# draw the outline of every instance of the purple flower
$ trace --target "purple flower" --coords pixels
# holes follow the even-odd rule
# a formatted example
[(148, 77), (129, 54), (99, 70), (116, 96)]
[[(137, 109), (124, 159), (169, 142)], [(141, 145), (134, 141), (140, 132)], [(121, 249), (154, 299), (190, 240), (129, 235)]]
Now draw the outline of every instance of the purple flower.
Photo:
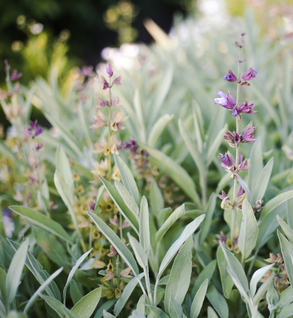
[(96, 107), (98, 108), (102, 107), (109, 106), (109, 102), (104, 100), (100, 98), (98, 98), (98, 103)]
[(14, 69), (10, 77), (10, 80), (14, 81), (15, 80), (19, 79), (22, 75), (22, 73), (18, 73), (16, 69)]
[(229, 151), (224, 154), (226, 155), (220, 154), (219, 158), (222, 163), (221, 165), (224, 169), (229, 171), (231, 166), (234, 165), (235, 161), (235, 159), (232, 154)]
[(116, 84), (117, 85), (121, 85), (121, 78), (123, 77), (120, 76), (114, 79), (116, 80), (113, 81), (113, 85)]
[(253, 138), (255, 127), (252, 126), (252, 122), (250, 122), (243, 130), (241, 136), (241, 142), (246, 143), (250, 142), (254, 142), (257, 140)]
[(241, 138), (239, 134), (238, 133), (234, 131), (235, 132), (232, 132), (228, 130), (225, 134), (223, 138), (224, 138), (224, 140), (228, 142), (228, 143), (231, 147), (235, 147), (241, 142)]
[[(23, 133), (27, 136), (31, 136), (32, 135), (32, 137), (33, 138), (39, 135), (43, 132), (43, 127), (39, 125), (37, 125), (38, 121), (37, 120), (33, 121), (30, 120), (30, 126), (28, 127), (24, 127)], [(33, 133), (34, 130), (34, 132), (33, 136), (32, 133)]]
[(33, 138), (41, 134), (43, 131), (44, 130), (42, 126), (38, 125), (35, 130), (35, 132), (32, 138)]
[(237, 81), (237, 78), (231, 70), (229, 70), (227, 74), (224, 75), (224, 80), (226, 80), (230, 82), (234, 82)]
[(240, 169), (241, 170), (243, 171), (248, 169), (250, 167), (246, 158), (243, 162), (243, 157), (239, 152), (238, 163), (238, 167), (235, 166), (236, 162), (236, 161), (232, 154), (229, 151), (224, 154), (226, 155), (220, 154), (219, 157), (220, 161), (222, 162), (221, 165), (226, 171), (231, 172), (235, 175), (237, 175)]
[(232, 110), (232, 115), (239, 118), (239, 120), (241, 119), (241, 115), (239, 114), (244, 113), (251, 114), (257, 112), (252, 109), (254, 106), (254, 104), (253, 103), (249, 105), (248, 104), (247, 100), (245, 100), (241, 105), (237, 106), (235, 106)]
[(123, 150), (124, 149), (130, 149), (131, 152), (136, 153), (138, 146), (135, 140), (133, 139), (131, 140), (129, 141), (131, 142), (124, 142)]
[(228, 91), (227, 95), (225, 95), (222, 91), (218, 91), (217, 94), (221, 97), (219, 98), (215, 98), (214, 101), (215, 104), (218, 104), (225, 108), (229, 109), (233, 109), (233, 105), (234, 107), (236, 103), (236, 100), (234, 96)]
[(106, 67), (106, 71), (110, 78), (111, 77), (113, 76), (113, 71), (110, 63), (107, 63)]
[(79, 75), (81, 75), (85, 77), (93, 76), (94, 74), (93, 70), (93, 66), (83, 66), (82, 68), (77, 71)]
[(95, 207), (95, 203), (92, 199), (89, 204), (89, 207), (90, 211), (94, 211)]
[(245, 73), (244, 74), (242, 77), (242, 79), (246, 80), (244, 81), (250, 80), (256, 77), (257, 71), (251, 68), (249, 68), (249, 70)]
[(109, 84), (105, 78), (103, 77), (105, 76), (100, 75), (99, 83), (100, 81), (103, 85), (103, 90), (108, 89), (109, 88)]
[(246, 159), (240, 163), (239, 161), (239, 170), (243, 171), (247, 170), (250, 166), (248, 163), (247, 159)]
[(36, 144), (35, 149), (36, 151), (40, 150), (43, 146), (43, 144), (41, 143), (37, 143), (37, 146)]

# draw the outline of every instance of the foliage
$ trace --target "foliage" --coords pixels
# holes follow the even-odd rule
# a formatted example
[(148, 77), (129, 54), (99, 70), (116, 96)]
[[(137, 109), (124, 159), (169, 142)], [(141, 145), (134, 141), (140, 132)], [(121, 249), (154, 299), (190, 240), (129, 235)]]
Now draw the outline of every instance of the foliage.
[[(117, 70), (117, 60), (100, 68), (98, 76), (89, 66), (79, 70), (73, 85), (61, 90), (56, 72), (52, 70), (48, 80), (38, 78), (30, 89), (20, 85), (20, 73), (12, 71), (6, 61), (7, 91), (0, 91), (2, 108), (11, 125), (6, 137), (0, 143), (1, 186), (0, 259), (0, 317), (153, 317), (289, 317), (292, 312), (293, 246), (292, 187), (292, 111), (290, 102), (292, 94), (292, 62), (290, 57), (292, 46), (290, 42), (271, 42), (261, 36), (251, 11), (247, 11), (243, 25), (239, 26), (239, 20), (229, 22), (236, 27), (218, 31), (210, 30), (192, 37), (197, 22), (191, 18), (175, 26), (172, 38), (161, 33), (156, 46), (136, 46), (138, 54), (130, 59), (132, 68)], [(218, 90), (231, 89), (231, 84), (223, 81), (222, 76), (235, 67), (234, 57), (238, 55), (232, 39), (246, 29), (244, 52), (247, 66), (257, 69), (257, 77), (250, 82), (248, 74), (244, 75), (238, 100), (254, 100), (253, 119), (256, 129), (248, 121), (249, 114), (241, 113), (243, 125), (254, 131), (247, 136), (242, 132), (242, 139), (255, 141), (253, 145), (231, 143), (247, 159), (248, 171), (236, 171), (219, 153), (227, 151), (227, 132), (240, 134), (239, 128), (234, 133), (235, 118), (240, 119), (239, 103), (235, 103), (237, 114), (212, 103)], [(44, 129), (35, 121), (29, 121), (32, 107), (37, 107), (51, 124), (51, 129)], [(235, 194), (240, 184), (244, 191), (237, 202)]]

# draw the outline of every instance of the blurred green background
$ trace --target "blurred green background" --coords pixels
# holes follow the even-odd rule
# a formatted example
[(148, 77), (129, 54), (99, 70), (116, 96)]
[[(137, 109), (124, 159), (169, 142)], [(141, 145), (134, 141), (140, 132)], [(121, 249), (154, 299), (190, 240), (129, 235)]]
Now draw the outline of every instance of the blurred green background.
[(151, 19), (168, 34), (173, 24), (174, 16), (181, 16), (181, 19), (192, 15), (199, 16), (203, 13), (207, 15), (216, 15), (212, 9), (220, 5), (232, 16), (242, 16), (247, 6), (252, 7), (263, 32), (272, 38), (278, 38), (278, 21), (288, 20), (288, 25), (292, 25), (292, 8), (293, 0), (236, 0), (130, 0), (87, 0), (81, 1), (59, 0), (18, 0), (10, 1), (0, 0), (0, 86), (4, 86), (5, 82), (4, 65), (3, 60), (8, 59), (13, 69), (17, 68), (23, 75), (21, 82), (25, 84), (39, 76), (47, 78), (49, 71), (52, 67), (57, 66), (60, 80), (66, 78), (72, 69), (86, 65), (96, 66), (102, 60), (101, 51), (106, 47), (118, 47), (124, 43), (152, 43), (152, 38), (144, 26), (145, 19)]

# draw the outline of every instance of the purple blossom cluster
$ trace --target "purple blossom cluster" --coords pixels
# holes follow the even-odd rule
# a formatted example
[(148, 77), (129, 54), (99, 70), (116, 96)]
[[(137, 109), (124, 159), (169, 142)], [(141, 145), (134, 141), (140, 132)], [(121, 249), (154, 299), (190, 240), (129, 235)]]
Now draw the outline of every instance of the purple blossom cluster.
[[(238, 71), (237, 76), (230, 68), (224, 76), (224, 80), (237, 84), (237, 94), (235, 98), (229, 90), (226, 95), (223, 91), (219, 91), (216, 93), (220, 96), (214, 99), (214, 103), (219, 105), (229, 110), (231, 110), (232, 116), (236, 118), (236, 131), (227, 130), (223, 138), (232, 148), (236, 148), (235, 158), (228, 150), (225, 154), (220, 154), (219, 158), (221, 162), (221, 166), (228, 172), (229, 172), (234, 180), (234, 186), (233, 197), (232, 199), (223, 191), (221, 195), (217, 195), (222, 201), (221, 207), (224, 209), (242, 209), (242, 202), (245, 197), (245, 193), (241, 186), (239, 187), (237, 192), (237, 186), (238, 174), (242, 171), (247, 170), (250, 166), (247, 159), (244, 159), (239, 150), (240, 144), (243, 143), (255, 142), (254, 134), (255, 128), (251, 121), (240, 133), (239, 124), (242, 119), (242, 114), (252, 114), (256, 112), (254, 109), (254, 104), (249, 102), (245, 98), (243, 102), (239, 102), (239, 97), (240, 87), (244, 85), (246, 86), (250, 86), (249, 81), (253, 80), (257, 75), (257, 71), (251, 67), (241, 76), (241, 64), (246, 60), (240, 58), (240, 55), (237, 60), (238, 62)], [(241, 33), (241, 38), (239, 42), (235, 42), (235, 44), (240, 50), (240, 54), (244, 44), (244, 39), (245, 33)], [(233, 238), (233, 229), (231, 232), (231, 238)]]
[[(98, 153), (104, 152), (105, 155), (108, 156), (112, 153), (118, 153), (118, 149), (122, 148), (120, 147), (120, 141), (116, 139), (115, 133), (119, 130), (124, 130), (123, 122), (129, 118), (123, 115), (123, 111), (118, 109), (122, 104), (121, 103), (118, 96), (113, 99), (112, 98), (111, 88), (115, 85), (121, 85), (121, 76), (119, 76), (112, 81), (112, 78), (114, 74), (110, 63), (107, 63), (106, 68), (106, 72), (110, 80), (108, 80), (103, 76), (99, 74), (99, 81), (103, 86), (103, 90), (108, 89), (108, 99), (104, 100), (98, 97), (98, 102), (96, 106), (97, 110), (97, 113), (92, 120), (93, 124), (91, 127), (93, 129), (97, 129), (103, 127), (109, 127), (108, 141), (104, 138), (100, 144), (95, 143), (96, 149), (92, 151)], [(109, 108), (109, 115), (107, 119), (102, 110), (105, 106)], [(111, 112), (111, 108), (115, 108), (113, 112)]]

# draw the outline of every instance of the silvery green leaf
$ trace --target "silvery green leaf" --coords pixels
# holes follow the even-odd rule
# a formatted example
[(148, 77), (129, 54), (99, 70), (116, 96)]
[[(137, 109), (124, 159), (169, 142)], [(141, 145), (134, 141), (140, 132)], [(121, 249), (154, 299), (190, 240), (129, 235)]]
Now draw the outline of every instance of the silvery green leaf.
[(227, 270), (231, 277), (234, 283), (238, 289), (239, 291), (246, 300), (248, 299), (248, 295), (247, 294), (249, 289), (248, 288), (248, 283), (246, 275), (241, 264), (237, 258), (221, 244), (220, 243), (221, 248), (224, 253), (228, 266)]
[(203, 138), (204, 133), (203, 126), (204, 121), (203, 120), (200, 107), (195, 101), (194, 103), (193, 112), (194, 124), (195, 134), (198, 147), (198, 149), (201, 153), (202, 150)]
[(76, 317), (90, 318), (97, 306), (100, 300), (102, 292), (102, 288), (100, 287), (93, 290), (86, 295), (82, 298), (75, 304), (71, 310), (71, 312), (75, 314)]
[(46, 295), (40, 294), (40, 297), (45, 300), (45, 301), (56, 313), (61, 318), (77, 318), (75, 314), (73, 313), (63, 305), (60, 301), (56, 299)]
[(255, 307), (258, 307), (259, 302), (263, 299), (264, 294), (268, 291), (269, 287), (272, 285), (275, 275), (276, 274), (272, 273), (269, 278), (266, 279), (258, 289), (254, 297), (253, 298), (253, 303)]
[(183, 318), (183, 311), (181, 306), (171, 295), (171, 299), (169, 303), (169, 307), (168, 312), (170, 317)]
[(64, 179), (71, 190), (73, 188), (74, 182), (72, 172), (71, 170), (69, 161), (65, 152), (64, 151), (63, 147), (59, 146), (59, 147), (56, 153), (56, 169), (61, 175)]
[(292, 230), (293, 228), (293, 213), (290, 212), (293, 210), (293, 199), (289, 199), (286, 203), (286, 220), (288, 224), (288, 225)]
[(123, 184), (128, 192), (131, 194), (136, 204), (139, 204), (140, 198), (139, 190), (138, 190), (136, 182), (132, 174), (132, 173), (127, 165), (122, 159), (121, 157), (115, 154), (114, 155), (115, 162), (119, 170), (119, 171)]
[(272, 157), (262, 170), (257, 181), (254, 186), (253, 190), (252, 194), (253, 192), (252, 202), (256, 202), (256, 200), (261, 200), (263, 197), (267, 188), (268, 184), (270, 180), (271, 175), (274, 161), (274, 157), (273, 159)]
[(211, 224), (214, 212), (215, 212), (216, 199), (217, 197), (214, 192), (210, 196), (206, 209), (205, 214), (206, 216), (204, 221), (201, 227), (201, 229), (199, 233), (199, 246), (202, 246), (210, 231)]
[(151, 113), (150, 114), (150, 124), (153, 124), (154, 120), (158, 117), (159, 112), (162, 107), (162, 105), (170, 89), (171, 84), (173, 79), (173, 68), (171, 64), (170, 67), (166, 69), (164, 74), (160, 81), (158, 83), (155, 92), (153, 104)]
[(293, 286), (289, 285), (285, 290), (283, 290), (279, 296), (279, 300), (276, 305), (276, 307), (278, 307), (282, 308), (287, 306), (292, 302), (292, 298)]
[(218, 291), (215, 287), (214, 285), (210, 285), (207, 292), (207, 297), (221, 318), (225, 318), (229, 316), (229, 311), (227, 303), (225, 299)]
[(119, 254), (124, 260), (126, 262), (133, 272), (135, 276), (138, 276), (139, 272), (139, 270), (136, 262), (132, 254), (129, 250), (125, 245), (115, 233), (105, 222), (92, 212), (87, 212), (88, 214), (97, 226), (110, 242), (115, 248)]
[(204, 220), (205, 216), (206, 215), (201, 215), (186, 226), (183, 231), (179, 237), (171, 246), (166, 253), (160, 265), (160, 267), (157, 276), (158, 280), (166, 268), (180, 248), (185, 241), (192, 235), (202, 222)]
[(275, 209), (271, 212), (266, 215), (259, 223), (259, 233), (257, 242), (256, 247), (256, 249), (260, 249), (269, 239), (274, 232), (278, 227), (279, 225), (277, 221), (276, 223), (276, 216), (278, 215), (282, 218), (284, 218), (286, 213), (286, 208), (285, 210), (281, 204), (280, 206)]
[(0, 300), (1, 298), (4, 304), (8, 303), (6, 301), (6, 276), (7, 276), (5, 271), (0, 267)]
[(203, 173), (205, 170), (205, 165), (203, 159), (202, 153), (199, 152), (198, 147), (196, 141), (193, 141), (188, 131), (181, 120), (179, 120), (179, 127), (181, 135), (193, 159), (198, 169), (199, 173)]
[(180, 206), (171, 214), (170, 215), (157, 232), (156, 235), (156, 239), (158, 243), (163, 237), (170, 228), (185, 212), (185, 208), (184, 204)]
[(71, 260), (70, 259), (67, 254), (63, 244), (62, 245), (56, 237), (56, 236), (42, 229), (43, 228), (34, 227), (33, 230), (34, 235), (38, 245), (40, 246), (49, 258), (51, 260), (55, 263), (60, 267), (65, 267), (63, 268), (68, 269)]
[(12, 150), (1, 141), (3, 140), (0, 140), (0, 150), (1, 154), (2, 154), (9, 158), (17, 164), (20, 164), (20, 162), (18, 158), (14, 152), (12, 152)]
[(145, 316), (145, 308), (147, 301), (147, 297), (144, 293), (139, 299), (137, 303), (137, 306), (136, 307), (139, 312)]
[[(30, 252), (28, 249), (27, 254), (27, 256), (25, 264), (29, 270), (40, 284), (42, 285), (45, 281), (50, 276), (47, 271), (44, 270), (43, 267), (37, 260)], [(59, 300), (61, 300), (61, 295), (59, 290), (55, 282), (53, 280), (50, 285), (46, 287), (46, 293), (53, 298), (55, 298)], [(9, 240), (9, 242), (15, 251), (18, 249), (20, 245), (14, 242)]]
[(207, 309), (208, 314), (208, 318), (218, 318), (218, 316), (212, 307), (208, 306), (208, 311)]
[(92, 247), (90, 250), (85, 253), (77, 260), (75, 264), (71, 270), (69, 274), (65, 285), (63, 291), (63, 297), (64, 303), (65, 305), (66, 297), (66, 292), (69, 285), (76, 271), (81, 264), (86, 258), (92, 250)]
[(245, 199), (242, 205), (242, 219), (240, 228), (240, 232), (238, 240), (238, 245), (240, 250), (242, 254), (242, 258), (245, 259), (249, 257), (252, 251), (255, 247), (258, 236), (258, 227), (254, 212), (251, 206), (247, 200)]
[(132, 212), (127, 206), (117, 190), (114, 187), (111, 183), (104, 178), (100, 176), (99, 177), (100, 179), (104, 185), (113, 201), (114, 201), (122, 215), (125, 217), (137, 234), (138, 234), (138, 228), (139, 228), (137, 215)]
[(103, 318), (117, 318), (105, 310), (103, 310)]
[(148, 305), (147, 306), (147, 307), (149, 311), (148, 316), (146, 317), (151, 318), (169, 318), (169, 316), (164, 313), (160, 308), (154, 306)]
[(271, 269), (274, 265), (275, 264), (270, 264), (255, 271), (251, 279), (250, 284), (250, 288), (251, 296), (253, 297), (255, 294), (257, 286), (258, 283), (267, 271)]
[(156, 182), (154, 180), (151, 182), (150, 193), (150, 201), (151, 211), (153, 215), (158, 216), (160, 209), (161, 211), (164, 207), (164, 199), (162, 195), (161, 191), (158, 186)]
[(182, 189), (198, 206), (201, 206), (201, 202), (199, 197), (196, 191), (195, 185), (192, 179), (186, 171), (179, 165), (169, 157), (163, 153), (156, 149), (147, 146), (143, 144), (140, 145), (150, 154), (150, 161), (155, 165), (162, 168)]
[(76, 217), (75, 213), (73, 209), (73, 201), (74, 197), (73, 190), (70, 189), (70, 187), (60, 173), (56, 170), (54, 176), (54, 181), (56, 188), (62, 199), (69, 211), (71, 218), (76, 229), (78, 230), (78, 226)]
[(135, 257), (139, 265), (144, 269), (148, 266), (148, 258), (141, 244), (132, 236), (128, 232), (129, 242), (135, 255)]
[(276, 196), (272, 199), (266, 203), (261, 213), (261, 217), (260, 220), (261, 220), (268, 214), (281, 204), (285, 202), (293, 197), (293, 190), (291, 190), (282, 193)]
[(205, 266), (201, 272), (199, 274), (195, 281), (195, 283), (192, 290), (191, 296), (194, 297), (195, 297), (196, 292), (198, 291), (200, 287), (207, 278), (210, 281), (214, 273), (216, 267), (217, 261), (218, 260), (214, 260), (209, 263), (209, 264)]
[(207, 138), (206, 144), (206, 148), (207, 150), (211, 149), (211, 148), (218, 136), (220, 131), (222, 130), (225, 124), (225, 119), (227, 114), (226, 110), (222, 107), (215, 106), (214, 105), (215, 109), (213, 107), (212, 114), (209, 111), (209, 121), (208, 130), (206, 134)]
[(135, 288), (138, 283), (138, 279), (141, 280), (144, 275), (144, 273), (140, 273), (137, 278), (135, 277), (130, 280), (125, 287), (120, 297), (116, 302), (115, 306), (114, 307), (114, 315), (118, 317), (125, 305), (129, 299)]
[(146, 127), (144, 119), (145, 117), (143, 112), (143, 108), (142, 104), (141, 95), (139, 88), (136, 88), (133, 99), (133, 103), (135, 111), (136, 117), (136, 121), (137, 131), (139, 138), (139, 140), (145, 143), (147, 141), (146, 132)]
[(116, 180), (114, 180), (114, 183), (115, 187), (124, 201), (124, 202), (127, 206), (133, 213), (134, 214), (138, 215), (139, 210), (137, 205), (132, 196), (120, 182)]
[(71, 280), (70, 283), (70, 288), (69, 286), (70, 291), (70, 295), (74, 305), (84, 296), (81, 293), (77, 284), (75, 281), (76, 280)]
[(253, 189), (260, 175), (263, 168), (262, 150), (261, 147), (261, 141), (258, 139), (253, 145), (251, 149), (250, 157), (249, 158), (249, 162), (251, 163), (251, 167), (248, 170), (248, 180), (247, 184), (249, 189)]
[(287, 306), (282, 309), (280, 313), (277, 314), (277, 318), (291, 318), (292, 316), (293, 308), (293, 304), (291, 304)]
[(105, 186), (103, 185), (100, 187), (99, 188), (95, 203), (95, 207), (94, 211), (97, 215), (97, 213), (99, 209), (99, 203), (102, 197), (103, 193), (105, 189)]
[(233, 282), (237, 288), (239, 292), (245, 300), (247, 303), (249, 300), (249, 298), (246, 291), (243, 287), (237, 276), (237, 274), (229, 267), (227, 267), (227, 271), (231, 277), (233, 281)]
[(7, 316), (6, 310), (4, 305), (1, 299), (0, 300), (0, 318), (6, 318)]
[(148, 139), (148, 145), (152, 147), (155, 147), (158, 140), (162, 133), (165, 128), (174, 117), (174, 115), (164, 114), (155, 122), (149, 134)]
[(82, 151), (81, 152), (81, 147), (76, 142), (76, 138), (74, 138), (68, 129), (67, 130), (65, 126), (58, 121), (49, 115), (47, 114), (45, 114), (46, 117), (52, 125), (53, 127), (57, 127), (61, 132), (61, 135), (62, 137), (73, 151), (75, 153), (81, 158), (84, 158), (84, 155)]
[(103, 313), (110, 309), (114, 304), (116, 301), (116, 299), (114, 298), (112, 299), (111, 299), (100, 305), (98, 310), (97, 311), (94, 317), (95, 318), (101, 318), (103, 317)]
[(193, 141), (188, 131), (181, 120), (179, 120), (179, 129), (182, 137), (194, 161), (197, 167), (200, 177), (200, 183), (202, 191), (203, 192), (207, 191), (206, 190), (206, 168), (205, 163), (203, 158), (203, 154), (199, 152), (198, 147), (198, 146), (195, 141)]
[(191, 308), (190, 311), (190, 318), (196, 318), (198, 317), (202, 307), (207, 290), (209, 282), (209, 281), (207, 278), (201, 285), (198, 290), (192, 302)]
[(164, 299), (165, 309), (167, 313), (171, 314), (171, 303), (175, 300), (180, 306), (184, 299), (189, 287), (191, 279), (192, 265), (192, 253), (193, 241), (190, 236), (183, 245), (178, 254), (175, 258), (170, 274), (169, 279), (165, 291), (165, 295)]
[(286, 266), (286, 268), (291, 285), (293, 285), (293, 244), (292, 244), (284, 237), (285, 236), (278, 231), (277, 232), (281, 248), (283, 259), (284, 257), (284, 262)]
[(251, 203), (252, 203), (252, 196), (249, 188), (248, 187), (248, 186), (244, 180), (238, 175), (238, 178), (237, 179), (239, 183), (244, 190), (248, 201)]
[(281, 127), (280, 117), (279, 116), (275, 109), (267, 98), (268, 97), (264, 94), (262, 92), (259, 88), (256, 87), (256, 85), (252, 85), (254, 86), (251, 86), (253, 93), (259, 98), (259, 102), (266, 108), (267, 112), (267, 114), (269, 114), (272, 120), (276, 123), (277, 127)]
[(222, 285), (223, 293), (226, 298), (229, 298), (234, 284), (232, 279), (229, 274), (227, 270), (228, 266), (228, 261), (227, 261), (224, 253), (222, 248), (219, 246), (217, 250), (217, 262), (220, 274), (221, 281)]
[(145, 196), (143, 196), (140, 205), (139, 227), (139, 239), (142, 246), (146, 253), (148, 254), (150, 250), (151, 246), (150, 232), (149, 217), (149, 211), (148, 204), (147, 200)]
[(15, 298), (21, 277), (26, 258), (28, 248), (29, 244), (29, 240), (27, 238), (20, 246), (14, 255), (10, 264), (6, 277), (6, 290), (7, 304), (11, 304), (14, 299)]
[(46, 288), (55, 278), (56, 277), (62, 272), (63, 268), (61, 267), (50, 276), (37, 290), (29, 300), (26, 304), (26, 305), (23, 311), (25, 313), (27, 313), (30, 308), (34, 303), (40, 295), (43, 290), (46, 289)]
[(266, 294), (266, 300), (268, 304), (268, 308), (271, 314), (273, 312), (278, 306), (277, 304), (279, 300), (279, 296), (277, 291), (274, 286), (273, 282), (272, 282), (269, 287)]
[(25, 314), (24, 313), (13, 310), (10, 310), (7, 315), (8, 316), (3, 317), (6, 318), (27, 318), (29, 317)]
[(19, 206), (10, 206), (11, 211), (12, 210), (19, 215), (21, 215), (25, 220), (31, 224), (41, 228), (55, 235), (69, 243), (72, 244), (72, 240), (68, 234), (60, 224), (40, 213), (27, 207)]
[(213, 143), (211, 145), (209, 149), (208, 148), (207, 157), (207, 167), (209, 167), (212, 162), (213, 161), (218, 150), (223, 140), (224, 133), (227, 131), (227, 124), (225, 124), (225, 125), (219, 132)]
[(277, 214), (277, 220), (283, 231), (289, 240), (292, 245), (293, 243), (293, 230), (289, 227), (285, 221), (283, 221)]

